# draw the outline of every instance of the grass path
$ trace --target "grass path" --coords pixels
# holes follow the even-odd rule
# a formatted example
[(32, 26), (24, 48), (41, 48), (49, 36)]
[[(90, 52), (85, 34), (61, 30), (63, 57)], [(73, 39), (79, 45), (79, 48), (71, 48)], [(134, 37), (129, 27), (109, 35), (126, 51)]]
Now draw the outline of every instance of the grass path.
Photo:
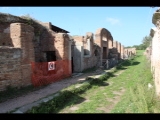
[[(153, 85), (152, 75), (151, 75), (149, 63), (148, 63), (143, 55), (143, 51), (138, 51), (137, 56), (129, 60), (126, 60), (124, 63), (117, 67), (116, 71), (114, 71), (110, 73), (110, 77), (108, 79), (104, 79), (102, 75), (102, 77), (97, 79), (97, 81), (102, 81), (100, 82), (95, 82), (87, 86), (91, 86), (82, 91), (84, 92), (76, 92), (71, 94), (73, 94), (70, 98), (66, 99), (65, 104), (63, 103), (60, 108), (57, 108), (53, 110), (52, 106), (54, 102), (53, 101), (49, 101), (49, 102), (42, 105), (40, 107), (34, 108), (29, 112), (34, 113), (39, 113), (37, 112), (50, 113), (126, 113), (131, 112), (129, 113), (146, 112), (153, 112), (151, 108), (155, 104), (151, 104), (153, 100), (154, 99), (145, 100), (148, 98), (155, 98), (150, 96), (153, 95), (154, 97), (154, 87), (151, 91), (147, 91), (147, 97), (145, 96), (147, 88), (148, 83), (151, 83)], [(77, 85), (75, 85), (68, 88), (66, 89), (68, 90), (73, 88), (77, 88), (74, 90), (76, 90), (81, 87)], [(48, 104), (48, 108), (46, 107)]]

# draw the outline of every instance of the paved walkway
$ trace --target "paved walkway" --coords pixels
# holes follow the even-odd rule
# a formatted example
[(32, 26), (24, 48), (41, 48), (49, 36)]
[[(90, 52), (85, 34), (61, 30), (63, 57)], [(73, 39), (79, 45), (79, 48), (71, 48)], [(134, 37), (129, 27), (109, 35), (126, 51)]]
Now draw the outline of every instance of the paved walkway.
[(62, 80), (51, 84), (47, 86), (46, 87), (36, 91), (31, 92), (26, 95), (11, 99), (8, 100), (4, 102), (0, 103), (0, 113), (6, 113), (8, 112), (16, 109), (16, 111), (12, 113), (25, 113), (29, 108), (30, 110), (33, 106), (37, 106), (37, 105), (42, 102), (46, 102), (54, 97), (52, 94), (53, 94), (59, 91), (64, 88), (81, 81), (83, 81), (87, 78), (85, 77), (96, 75), (102, 74), (105, 71), (101, 70), (96, 70), (95, 72), (82, 74), (83, 73), (79, 74), (81, 73), (72, 76), (72, 77), (65, 79)]

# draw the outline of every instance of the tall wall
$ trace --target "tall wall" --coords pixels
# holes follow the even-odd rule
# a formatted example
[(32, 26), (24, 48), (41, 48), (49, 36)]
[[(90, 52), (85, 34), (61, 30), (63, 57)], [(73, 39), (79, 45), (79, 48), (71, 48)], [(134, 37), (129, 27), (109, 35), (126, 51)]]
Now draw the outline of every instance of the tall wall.
[(107, 29), (103, 28), (100, 28), (96, 31), (95, 36), (95, 42), (100, 48), (100, 59), (99, 66), (102, 66), (107, 59), (109, 59), (109, 51), (112, 47), (113, 45), (112, 41), (113, 43), (113, 39), (111, 34)]
[(118, 52), (118, 59), (122, 58), (121, 57), (121, 43), (120, 42), (116, 43), (118, 44), (118, 48), (117, 46)]
[[(100, 53), (99, 55), (100, 51), (100, 47), (98, 47), (95, 45), (93, 44), (95, 44), (93, 38), (93, 33), (88, 32), (87, 34), (86, 32), (85, 40), (83, 40), (88, 42), (88, 43), (86, 47), (91, 48), (87, 50), (89, 50), (89, 55), (84, 55), (83, 58), (83, 70), (85, 70), (89, 68), (96, 67), (97, 67), (97, 66), (99, 63), (100, 57)], [(98, 51), (97, 52), (97, 53), (94, 52)]]
[(121, 59), (125, 58), (124, 57), (124, 47), (125, 46), (121, 45)]
[[(33, 27), (30, 26), (22, 23), (13, 23), (7, 25), (8, 31), (8, 33), (4, 34), (3, 33), (0, 35), (9, 36), (7, 37), (6, 38), (6, 45), (0, 46), (0, 65), (1, 69), (0, 78), (0, 90), (5, 90), (7, 86), (19, 87), (24, 86), (31, 84), (31, 75), (32, 71), (31, 68), (31, 61), (34, 61), (34, 50), (32, 42), (34, 36), (33, 29), (34, 31)], [(11, 42), (13, 47), (7, 46), (7, 42), (8, 43)], [(1, 31), (5, 31), (7, 29), (4, 27), (5, 29)]]
[(10, 35), (12, 39), (13, 45), (16, 48), (20, 48), (22, 49), (21, 66), (22, 78), (24, 85), (28, 85), (31, 84), (31, 72), (32, 74), (31, 66), (31, 62), (34, 61), (35, 61), (34, 51), (33, 44), (32, 39), (33, 41), (34, 35), (34, 28), (30, 26), (23, 23), (12, 23), (10, 26)]
[(159, 73), (160, 69), (160, 38), (159, 40), (160, 36), (160, 12), (155, 12), (153, 15), (152, 19), (152, 23), (156, 26), (157, 29), (155, 30), (153, 39), (152, 40), (152, 44), (153, 42), (152, 47), (152, 54), (153, 52), (152, 56), (153, 68), (152, 67), (153, 71), (153, 75), (155, 83), (156, 89), (156, 93), (159, 97), (160, 95), (160, 71)]
[(114, 48), (118, 48), (118, 42), (114, 40), (113, 42), (113, 46)]
[(154, 72), (155, 65), (154, 61), (155, 63), (154, 58), (156, 55), (155, 47), (156, 45), (155, 39), (156, 41), (157, 37), (158, 34), (155, 34), (155, 33), (157, 29), (158, 28), (152, 28), (150, 32), (150, 36), (152, 37), (152, 46), (151, 50), (152, 48), (151, 55), (151, 71)]

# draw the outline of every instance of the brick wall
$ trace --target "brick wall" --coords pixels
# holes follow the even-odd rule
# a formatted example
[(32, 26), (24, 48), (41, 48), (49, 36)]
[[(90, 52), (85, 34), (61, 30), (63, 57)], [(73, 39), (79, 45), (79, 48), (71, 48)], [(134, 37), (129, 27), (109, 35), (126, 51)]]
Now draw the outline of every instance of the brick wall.
[(0, 91), (5, 90), (7, 86), (14, 86), (12, 87), (22, 86), (23, 84), (21, 69), (21, 65), (22, 49), (20, 48), (6, 47), (0, 46)]
[(34, 51), (33, 44), (34, 30), (34, 28), (30, 26), (23, 23), (12, 23), (10, 26), (11, 37), (13, 44), (15, 48), (20, 48), (22, 49), (21, 64), (22, 79), (23, 83), (24, 86), (32, 84), (31, 83), (31, 72), (32, 74), (31, 66), (31, 62), (35, 61)]
[(155, 12), (153, 15), (152, 19), (152, 23), (156, 26), (156, 29), (152, 30), (154, 31), (154, 35), (152, 39), (152, 57), (151, 61), (153, 76), (155, 84), (156, 90), (157, 97), (158, 96), (160, 96), (160, 71), (159, 73), (160, 69), (160, 38), (159, 40), (160, 36), (160, 18), (159, 20), (160, 16), (160, 12)]
[(122, 58), (121, 57), (121, 44), (122, 43), (118, 42), (117, 43), (118, 47), (117, 45), (118, 53), (118, 59)]
[(8, 23), (3, 23), (5, 24), (0, 24), (0, 46), (8, 46), (13, 47), (13, 45), (12, 41), (10, 37), (10, 24)]

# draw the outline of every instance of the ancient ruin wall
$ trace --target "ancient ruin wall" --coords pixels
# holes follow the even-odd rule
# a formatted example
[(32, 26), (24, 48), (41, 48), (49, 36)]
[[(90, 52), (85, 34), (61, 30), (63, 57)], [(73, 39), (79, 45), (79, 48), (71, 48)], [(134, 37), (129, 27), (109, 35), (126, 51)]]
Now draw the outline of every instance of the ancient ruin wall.
[(122, 43), (118, 42), (118, 59), (122, 58), (121, 57), (121, 44)]
[(7, 86), (18, 87), (18, 86), (22, 86), (23, 84), (22, 76), (21, 71), (21, 65), (22, 49), (20, 48), (6, 47), (0, 46), (0, 91), (1, 91), (5, 90)]
[(113, 46), (114, 48), (118, 48), (118, 42), (114, 40), (113, 42)]
[(12, 23), (10, 26), (10, 34), (13, 44), (14, 47), (16, 48), (20, 48), (22, 49), (21, 66), (22, 77), (23, 83), (25, 86), (31, 84), (31, 72), (32, 74), (31, 66), (31, 62), (34, 62), (35, 60), (33, 44), (33, 41), (32, 43), (34, 36), (34, 28), (29, 25), (27, 25), (23, 23)]
[[(88, 43), (90, 43), (89, 47), (90, 45), (89, 53), (91, 53), (87, 56), (88, 55), (85, 56), (84, 54), (83, 61), (83, 70), (90, 69), (88, 68), (96, 67), (99, 63), (100, 56), (99, 51), (100, 53), (100, 48), (96, 45), (94, 43), (93, 37), (93, 33), (87, 32), (85, 37), (87, 41), (91, 41)], [(87, 46), (88, 48), (88, 45)]]
[(151, 46), (147, 47), (144, 53), (144, 54), (149, 62), (151, 62), (151, 54), (152, 50), (151, 52)]
[(8, 23), (2, 23), (4, 24), (0, 24), (0, 46), (8, 46), (13, 47), (13, 45), (12, 41), (10, 37), (10, 24)]
[[(109, 40), (113, 40), (111, 38), (112, 35), (111, 34), (107, 29), (103, 28), (100, 28), (96, 31), (95, 36), (95, 42), (100, 48), (100, 59), (99, 66), (102, 66), (103, 62), (103, 60), (104, 60), (108, 59), (109, 51), (109, 46), (111, 46), (111, 43), (110, 45)], [(102, 48), (105, 47), (106, 47), (106, 50)], [(113, 46), (113, 43), (112, 44)]]
[(152, 45), (151, 58), (151, 72), (153, 73), (153, 77), (154, 75), (155, 64), (154, 61), (155, 63), (154, 58), (156, 55), (155, 49), (157, 37), (159, 36), (157, 36), (158, 34), (156, 32), (157, 28), (152, 28), (150, 32), (150, 36), (152, 36)]
[(121, 59), (123, 59), (124, 55), (124, 47), (125, 46), (121, 45)]
[(152, 23), (157, 27), (157, 30), (155, 32), (153, 42), (154, 42), (153, 46), (154, 48), (152, 49), (152, 53), (154, 53), (154, 55), (152, 56), (153, 64), (154, 62), (153, 66), (155, 66), (154, 69), (154, 76), (156, 89), (156, 93), (159, 97), (160, 95), (160, 71), (159, 73), (160, 69), (160, 12), (155, 12), (153, 15), (152, 19)]
[(33, 28), (31, 26), (21, 23), (11, 23), (8, 22), (1, 24), (1, 34), (0, 43), (1, 48), (0, 49), (1, 57), (0, 61), (1, 61), (1, 79), (1, 90), (7, 89), (5, 88), (8, 86), (12, 86), (16, 87), (25, 86), (31, 84), (31, 67), (30, 62), (33, 61), (34, 61), (34, 51), (32, 42), (34, 34), (33, 32)]

